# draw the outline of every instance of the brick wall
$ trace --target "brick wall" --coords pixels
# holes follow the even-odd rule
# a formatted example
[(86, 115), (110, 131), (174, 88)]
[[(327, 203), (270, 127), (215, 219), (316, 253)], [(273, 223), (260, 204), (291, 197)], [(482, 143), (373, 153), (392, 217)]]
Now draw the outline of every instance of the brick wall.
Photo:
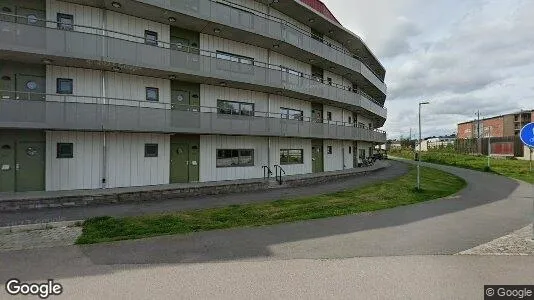
[[(503, 137), (504, 135), (504, 118), (502, 117), (496, 117), (498, 118), (486, 119), (488, 120), (483, 120), (482, 125), (483, 123), (483, 128), (486, 129), (487, 127), (491, 127), (491, 137)], [(486, 136), (486, 133), (484, 133), (482, 127), (481, 129), (481, 136)]]
[(476, 136), (476, 133), (473, 133), (474, 125), (472, 122), (468, 122), (470, 123), (466, 123), (458, 124), (457, 134), (457, 138), (464, 139), (472, 138), (472, 137)]

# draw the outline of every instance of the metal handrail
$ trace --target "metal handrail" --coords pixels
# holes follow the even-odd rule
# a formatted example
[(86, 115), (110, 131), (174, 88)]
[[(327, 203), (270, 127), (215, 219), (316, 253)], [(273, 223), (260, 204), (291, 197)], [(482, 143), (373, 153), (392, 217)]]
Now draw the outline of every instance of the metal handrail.
[[(103, 36), (124, 40), (136, 43), (145, 44), (145, 37), (138, 36), (119, 32), (107, 29), (89, 26), (72, 24), (73, 31), (92, 35)], [(280, 65), (275, 65), (253, 59), (252, 65), (263, 68), (273, 69), (292, 76), (301, 77), (318, 82), (322, 84), (349, 91), (353, 91), (352, 87), (332, 82), (327, 84), (324, 79), (319, 80), (310, 74), (308, 74)], [(222, 58), (223, 54), (209, 50), (200, 49), (199, 47), (186, 46), (175, 43), (165, 42), (158, 40), (156, 40), (157, 45), (150, 45), (156, 47), (169, 49), (172, 51), (179, 51), (197, 54), (202, 56), (229, 61), (226, 59)], [(59, 30), (66, 30), (45, 26), (48, 24), (62, 24), (61, 22), (46, 20), (45, 19), (31, 18), (38, 24), (33, 24), (23, 23), (26, 25), (44, 27)], [(358, 93), (379, 106), (384, 108), (383, 104), (369, 96), (359, 89), (356, 89), (354, 92)], [(4, 12), (0, 12), (0, 16), (6, 16), (13, 17), (17, 20), (19, 18), (29, 19), (28, 17)], [(82, 28), (94, 30), (96, 33), (76, 30), (78, 28)], [(250, 63), (246, 63), (241, 61), (232, 61), (235, 63), (250, 65)], [(18, 21), (3, 20), (2, 21), (13, 23), (20, 23)], [(39, 26), (38, 22), (45, 22), (44, 26)], [(292, 74), (292, 71), (298, 73), (299, 75)]]
[[(94, 96), (90, 96), (63, 94), (38, 93), (23, 91), (0, 90), (0, 100), (39, 101), (45, 101), (71, 103), (108, 105), (117, 106), (139, 107), (153, 109), (175, 109), (201, 113), (220, 113), (221, 107), (187, 105), (178, 105), (168, 102), (151, 101), (143, 100), (119, 98)], [(269, 118), (285, 119), (289, 121), (300, 122), (311, 122), (324, 123), (332, 125), (362, 128), (371, 132), (385, 133), (385, 131), (377, 129), (370, 129), (354, 122), (336, 121), (329, 121), (325, 119), (321, 122), (317, 119), (312, 117), (289, 118), (289, 115), (276, 112), (267, 112), (254, 110), (251, 114), (221, 114), (242, 118), (258, 117)]]
[[(284, 169), (279, 165), (274, 165), (275, 169), (275, 179), (279, 182), (280, 186), (283, 182), (282, 177), (282, 171), (285, 176), (286, 174), (286, 173)], [(279, 172), (277, 171), (280, 170)]]
[(269, 166), (265, 165), (263, 166), (262, 167), (264, 176), (263, 174), (263, 177), (264, 179), (268, 177), (269, 178), (271, 177), (269, 176), (273, 174), (273, 173), (271, 169), (270, 170)]
[[(274, 21), (292, 28), (292, 29), (296, 30), (307, 37), (314, 38), (312, 34), (303, 30), (296, 25), (290, 22), (262, 12), (243, 6), (239, 4), (224, 0), (209, 0), (212, 2), (231, 7), (239, 8), (240, 10), (244, 10), (259, 17), (273, 21)], [(329, 47), (348, 56), (352, 57), (358, 60), (363, 64), (378, 78), (380, 82), (385, 83), (385, 80), (382, 79), (381, 76), (377, 74), (369, 64), (365, 62), (363, 58), (343, 48), (327, 42), (323, 41), (318, 41)]]

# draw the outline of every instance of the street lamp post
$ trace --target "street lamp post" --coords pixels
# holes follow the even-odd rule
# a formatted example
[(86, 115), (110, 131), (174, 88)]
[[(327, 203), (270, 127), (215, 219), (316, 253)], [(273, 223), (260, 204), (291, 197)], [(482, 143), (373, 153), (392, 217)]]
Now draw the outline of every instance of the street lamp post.
[(419, 125), (419, 147), (417, 157), (417, 190), (420, 190), (420, 169), (421, 151), (421, 144), (422, 140), (421, 133), (421, 106), (424, 105), (429, 104), (428, 100), (424, 102), (420, 102), (419, 105), (418, 117)]

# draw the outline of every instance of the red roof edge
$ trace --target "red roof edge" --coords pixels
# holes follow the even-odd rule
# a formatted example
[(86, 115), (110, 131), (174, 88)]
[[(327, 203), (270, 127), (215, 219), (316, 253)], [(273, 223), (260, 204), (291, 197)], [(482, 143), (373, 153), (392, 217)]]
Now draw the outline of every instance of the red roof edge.
[(340, 25), (342, 24), (336, 19), (336, 18), (322, 1), (318, 0), (298, 0), (301, 2), (307, 5), (327, 18), (335, 22)]

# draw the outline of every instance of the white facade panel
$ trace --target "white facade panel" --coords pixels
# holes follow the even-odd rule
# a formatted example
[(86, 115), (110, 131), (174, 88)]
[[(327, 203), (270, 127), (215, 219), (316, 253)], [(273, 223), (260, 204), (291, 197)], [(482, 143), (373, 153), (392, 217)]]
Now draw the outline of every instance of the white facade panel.
[[(323, 140), (324, 150), (324, 171), (332, 171), (343, 170), (343, 162), (344, 156), (348, 155), (348, 153), (344, 152), (343, 147), (343, 141), (339, 140)], [(327, 153), (330, 146), (332, 150), (332, 153)]]
[[(266, 49), (243, 43), (235, 41), (201, 33), (200, 36), (200, 48), (206, 52), (212, 52), (214, 56), (217, 51), (221, 51), (246, 57), (262, 62), (268, 62), (268, 50)], [(209, 53), (204, 54), (209, 55)]]
[(340, 75), (324, 70), (324, 82), (327, 83), (328, 83), (328, 78), (331, 78), (333, 84), (334, 83), (336, 85), (343, 85), (343, 77)]
[(309, 75), (311, 74), (311, 65), (307, 63), (298, 60), (273, 51), (270, 51), (269, 64), (275, 66), (281, 66)]
[(113, 32), (108, 32), (109, 36), (126, 40), (138, 42), (144, 42), (145, 32), (146, 30), (156, 32), (158, 36), (158, 46), (162, 47), (169, 48), (170, 38), (170, 27), (169, 25), (156, 22), (149, 20), (136, 17), (107, 10), (105, 14), (105, 19), (106, 29)]
[[(230, 180), (253, 178), (263, 178), (263, 165), (268, 165), (268, 138), (264, 137), (238, 136), (206, 135), (200, 137), (200, 182)], [(217, 149), (254, 149), (254, 166), (240, 167), (227, 167), (217, 168), (216, 163), (217, 153)]]
[(269, 111), (271, 112), (271, 116), (281, 117), (280, 112), (280, 108), (282, 107), (290, 109), (299, 110), (303, 111), (304, 120), (309, 120), (311, 117), (311, 102), (287, 97), (279, 95), (270, 94), (270, 106)]
[(254, 104), (254, 109), (256, 112), (256, 116), (265, 116), (265, 113), (268, 112), (268, 94), (261, 92), (239, 89), (202, 84), (200, 87), (200, 91), (201, 111), (206, 112), (214, 112), (217, 105), (217, 100), (224, 100), (241, 102), (252, 103)]
[[(169, 184), (170, 136), (161, 134), (129, 133), (106, 133), (106, 188), (120, 187)], [(92, 189), (102, 188), (102, 182), (104, 166), (103, 155), (104, 133), (67, 131), (46, 131), (46, 190), (59, 190)], [(74, 154), (72, 158), (57, 158), (57, 143), (73, 143)], [(159, 150), (158, 157), (144, 157), (144, 147), (145, 143), (157, 143)]]
[(309, 26), (305, 25), (286, 15), (274, 9), (271, 9), (270, 14), (275, 17), (293, 25), (302, 31), (309, 33), (311, 32), (311, 28)]
[[(95, 34), (100, 34), (102, 26), (102, 10), (98, 8), (54, 0), (46, 0), (46, 20), (57, 21), (57, 14), (59, 13), (72, 15), (75, 26), (74, 25), (74, 30), (81, 32), (85, 32)], [(47, 22), (47, 27), (57, 28), (56, 23)]]
[[(170, 156), (170, 136), (162, 134), (140, 133), (108, 133), (106, 138), (107, 144), (107, 157), (108, 155), (107, 177), (108, 187), (119, 187), (169, 184)], [(158, 144), (158, 157), (145, 157), (145, 144)]]
[(268, 13), (268, 6), (258, 1), (242, 0), (232, 0), (231, 3), (235, 3), (237, 7), (243, 9), (243, 8), (247, 8), (258, 12), (266, 14)]
[[(101, 187), (102, 171), (102, 165), (103, 142), (101, 133), (65, 131), (46, 131), (46, 190), (96, 189)], [(57, 158), (57, 143), (73, 143), (73, 158)]]
[[(98, 70), (69, 67), (46, 65), (46, 86), (47, 100), (80, 102), (89, 103), (97, 103), (102, 95), (102, 71)], [(57, 78), (73, 79), (73, 95), (60, 95), (54, 96), (50, 94), (56, 94), (57, 90)], [(75, 96), (84, 96), (82, 97), (72, 97)]]
[(271, 148), (270, 158), (271, 168), (274, 173), (274, 165), (280, 165), (280, 149), (303, 149), (303, 164), (298, 164), (282, 165), (282, 167), (286, 173), (286, 175), (305, 174), (312, 172), (311, 147), (311, 139), (287, 138), (275, 137), (271, 139)]
[[(161, 78), (133, 75), (124, 73), (110, 72), (105, 72), (106, 84), (106, 98), (115, 98), (109, 102), (112, 104), (127, 105), (147, 107), (166, 108), (170, 109), (171, 95), (171, 84), (170, 80)], [(146, 87), (153, 87), (159, 89), (159, 101), (155, 102), (146, 100)]]
[[(340, 123), (343, 121), (343, 109), (336, 107), (324, 105), (323, 108), (323, 117), (325, 121), (325, 123), (329, 123), (333, 124)], [(331, 112), (332, 117), (332, 121), (328, 121), (328, 112)]]

